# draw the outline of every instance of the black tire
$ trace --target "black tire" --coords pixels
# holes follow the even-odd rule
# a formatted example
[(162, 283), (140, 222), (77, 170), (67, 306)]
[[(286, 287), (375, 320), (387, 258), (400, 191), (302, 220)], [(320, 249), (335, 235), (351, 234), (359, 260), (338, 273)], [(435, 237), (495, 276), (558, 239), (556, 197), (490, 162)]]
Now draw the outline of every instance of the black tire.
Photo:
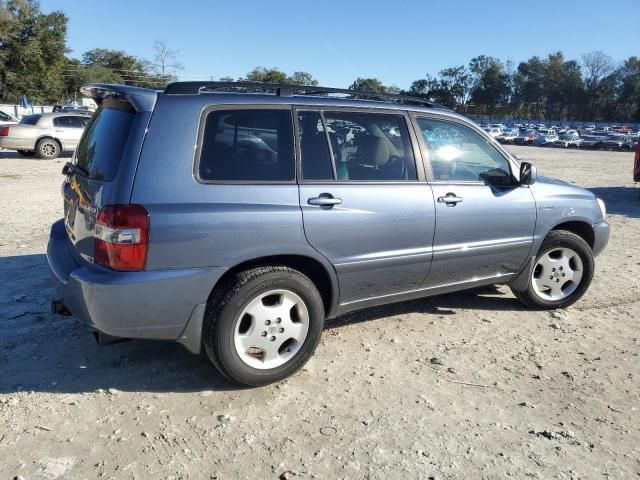
[(36, 153), (39, 158), (44, 159), (55, 159), (60, 155), (61, 151), (61, 146), (59, 142), (54, 139), (50, 138), (43, 138), (38, 141), (36, 145)]
[(36, 153), (35, 151), (25, 150), (19, 150), (17, 151), (21, 156), (30, 157), (34, 157)]
[[(325, 317), (323, 301), (314, 283), (300, 272), (285, 266), (263, 266), (239, 273), (229, 278), (213, 292), (209, 300), (203, 326), (203, 347), (211, 363), (227, 378), (237, 384), (247, 386), (260, 386), (279, 381), (293, 374), (307, 362), (317, 347), (323, 328)], [(269, 291), (278, 289), (291, 291), (303, 300), (308, 312), (309, 322), (307, 334), (298, 352), (284, 364), (270, 369), (254, 368), (241, 359), (234, 345), (234, 336), (237, 323), (241, 321), (239, 317), (246, 306), (259, 295)]]
[[(543, 298), (536, 292), (531, 277), (527, 289), (523, 291), (512, 290), (517, 299), (526, 306), (537, 309), (555, 309), (568, 307), (580, 299), (587, 290), (592, 280), (594, 271), (594, 259), (592, 250), (585, 240), (579, 236), (571, 232), (562, 230), (554, 230), (549, 233), (543, 242), (536, 256), (534, 266), (542, 256), (555, 249), (562, 247), (568, 247), (578, 254), (582, 263), (582, 277), (577, 287), (573, 292), (564, 298), (557, 300), (551, 300)], [(532, 277), (536, 272), (531, 272)]]

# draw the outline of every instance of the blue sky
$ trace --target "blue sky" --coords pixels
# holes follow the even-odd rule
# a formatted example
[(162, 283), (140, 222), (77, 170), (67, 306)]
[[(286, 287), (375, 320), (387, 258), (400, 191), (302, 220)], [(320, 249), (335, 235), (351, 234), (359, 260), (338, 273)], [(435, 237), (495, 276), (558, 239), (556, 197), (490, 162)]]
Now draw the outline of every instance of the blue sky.
[(119, 49), (140, 57), (153, 59), (153, 40), (165, 40), (172, 49), (178, 50), (178, 60), (185, 68), (177, 74), (182, 79), (204, 79), (243, 75), (256, 66), (278, 67), (288, 73), (298, 70), (310, 72), (325, 86), (347, 87), (356, 77), (377, 77), (387, 84), (407, 88), (411, 81), (450, 66), (468, 63), (469, 59), (482, 53), (518, 63), (534, 55), (544, 56), (559, 49), (570, 59), (590, 51), (602, 50), (618, 61), (640, 53), (640, 0), (618, 0), (610, 3), (588, 0), (535, 1), (455, 0), (442, 1), (408, 0), (403, 2), (386, 0), (366, 1), (351, 0), (293, 1), (167, 1), (163, 0), (149, 1), (41, 0), (41, 7), (46, 12), (60, 8), (69, 18), (68, 43), (75, 57), (92, 48)]

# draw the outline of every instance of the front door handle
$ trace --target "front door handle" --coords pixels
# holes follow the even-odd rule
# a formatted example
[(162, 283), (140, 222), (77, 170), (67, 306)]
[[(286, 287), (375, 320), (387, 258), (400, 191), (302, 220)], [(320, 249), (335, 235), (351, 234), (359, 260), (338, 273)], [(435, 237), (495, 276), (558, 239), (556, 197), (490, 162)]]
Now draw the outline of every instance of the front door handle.
[(438, 203), (444, 203), (449, 207), (453, 207), (457, 205), (459, 203), (463, 201), (463, 198), (457, 196), (455, 193), (450, 192), (445, 195), (446, 196), (438, 197), (437, 199)]
[(339, 198), (334, 198), (331, 194), (327, 193), (322, 193), (317, 197), (313, 197), (308, 199), (307, 203), (310, 205), (331, 208), (334, 206), (342, 203), (342, 200)]

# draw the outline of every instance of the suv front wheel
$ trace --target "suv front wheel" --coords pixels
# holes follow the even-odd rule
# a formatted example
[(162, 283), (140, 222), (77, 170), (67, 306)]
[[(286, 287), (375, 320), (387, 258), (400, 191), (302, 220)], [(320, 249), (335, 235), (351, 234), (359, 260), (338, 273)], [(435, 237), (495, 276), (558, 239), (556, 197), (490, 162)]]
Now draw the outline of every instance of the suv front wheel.
[(314, 283), (300, 272), (284, 266), (265, 266), (248, 270), (234, 275), (217, 288), (209, 300), (203, 328), (203, 346), (210, 361), (229, 379), (239, 384), (250, 386), (258, 386), (282, 380), (300, 369), (312, 355), (319, 341), (324, 323), (324, 308), (322, 299)]
[(527, 289), (523, 291), (513, 291), (514, 295), (523, 303), (530, 307), (544, 309), (564, 308), (574, 303), (582, 297), (590, 285), (594, 270), (594, 258), (590, 246), (580, 237), (572, 232), (557, 230), (549, 233), (543, 242), (535, 259), (534, 266)]

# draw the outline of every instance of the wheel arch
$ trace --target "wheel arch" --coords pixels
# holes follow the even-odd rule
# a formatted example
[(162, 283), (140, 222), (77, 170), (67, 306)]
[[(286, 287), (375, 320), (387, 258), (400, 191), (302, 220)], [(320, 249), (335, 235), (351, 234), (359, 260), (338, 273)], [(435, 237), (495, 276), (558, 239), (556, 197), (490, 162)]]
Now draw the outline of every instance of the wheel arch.
[(540, 237), (538, 241), (533, 245), (529, 256), (522, 269), (509, 284), (513, 289), (521, 291), (525, 290), (528, 286), (531, 272), (534, 266), (534, 260), (542, 243), (549, 233), (561, 230), (568, 231), (577, 235), (581, 238), (593, 249), (595, 244), (595, 232), (592, 225), (588, 222), (584, 220), (575, 220), (565, 221), (558, 224), (549, 229), (544, 236)]
[(228, 269), (222, 277), (217, 281), (212, 290), (211, 294), (229, 277), (239, 272), (256, 267), (270, 265), (278, 265), (285, 266), (299, 271), (308, 277), (317, 287), (323, 301), (326, 316), (330, 317), (337, 307), (339, 296), (339, 287), (335, 272), (332, 267), (314, 257), (300, 254), (274, 254), (245, 260)]
[(595, 242), (595, 233), (593, 227), (590, 223), (583, 221), (577, 220), (573, 220), (558, 224), (551, 229), (549, 233), (552, 231), (563, 230), (568, 231), (577, 235), (580, 237), (593, 249)]
[(60, 139), (50, 134), (44, 134), (36, 138), (33, 149), (35, 152), (37, 147), (38, 142), (39, 142), (44, 139), (51, 139), (55, 141), (59, 144), (61, 152), (65, 152), (65, 147), (64, 142)]

